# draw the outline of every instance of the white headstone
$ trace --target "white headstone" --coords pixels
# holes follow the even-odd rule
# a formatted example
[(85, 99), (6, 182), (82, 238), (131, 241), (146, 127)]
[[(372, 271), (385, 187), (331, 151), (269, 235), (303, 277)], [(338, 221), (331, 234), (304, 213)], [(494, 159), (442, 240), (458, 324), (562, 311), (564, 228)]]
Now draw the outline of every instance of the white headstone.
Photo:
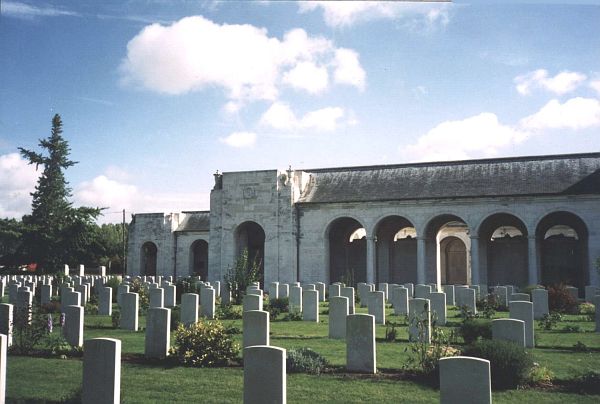
[(121, 355), (121, 341), (116, 339), (106, 338), (87, 339), (84, 343), (82, 398), (82, 404), (94, 404), (98, 403), (115, 404), (120, 404)]
[(160, 288), (152, 288), (154, 289), (149, 289), (149, 307), (152, 308), (161, 308), (165, 307), (164, 302), (164, 289)]
[(187, 293), (182, 295), (181, 300), (181, 321), (184, 325), (188, 325), (195, 324), (198, 320), (198, 314), (199, 294)]
[(443, 327), (446, 323), (447, 312), (446, 303), (446, 298), (445, 293), (441, 292), (432, 292), (429, 296), (431, 307), (431, 314), (436, 317), (436, 324)]
[(137, 331), (138, 329), (138, 321), (139, 299), (139, 295), (136, 293), (125, 293), (121, 295), (122, 305), (120, 315), (121, 313), (120, 322), (120, 328), (128, 330)]
[(341, 287), (340, 292), (340, 296), (348, 298), (348, 302), (349, 314), (355, 314), (355, 292), (353, 287)]
[(303, 320), (308, 321), (319, 322), (319, 292), (316, 290), (303, 290), (302, 300), (303, 308), (302, 307)]
[(171, 313), (171, 309), (154, 307), (148, 309), (146, 320), (145, 345), (145, 357), (150, 358), (162, 359), (167, 356), (170, 345), (170, 333)]
[(67, 306), (62, 309), (65, 314), (65, 323), (63, 329), (64, 338), (72, 346), (78, 347), (83, 345), (84, 319), (84, 309), (82, 306), (70, 305), (72, 306)]
[(302, 287), (296, 286), (292, 286), (290, 289), (289, 306), (290, 304), (290, 312), (302, 312)]
[(346, 367), (348, 371), (376, 374), (376, 355), (375, 332), (375, 320), (374, 316), (366, 314), (355, 314), (346, 316)]
[(531, 293), (532, 293), (532, 300), (534, 311), (534, 319), (538, 320), (544, 317), (544, 315), (549, 314), (548, 291), (544, 289), (533, 289)]
[(427, 285), (419, 284), (415, 286), (415, 289), (414, 294), (415, 298), (421, 298), (428, 299), (428, 297), (431, 292), (431, 285)]
[(535, 343), (534, 342), (534, 326), (533, 307), (533, 303), (524, 301), (511, 301), (509, 305), (510, 318), (516, 319), (524, 321), (525, 325), (525, 343), (527, 348), (533, 348)]
[(409, 341), (425, 341), (429, 343), (431, 339), (431, 320), (430, 303), (429, 299), (416, 298), (414, 299), (409, 299)]
[(169, 308), (175, 307), (176, 303), (176, 286), (171, 284), (165, 285), (163, 282), (163, 289), (165, 290), (164, 299), (164, 307)]
[(454, 285), (443, 285), (443, 290), (446, 295), (446, 304), (452, 306), (456, 305), (455, 304), (455, 290)]
[(259, 404), (270, 403), (285, 404), (287, 397), (286, 386), (287, 382), (286, 375), (286, 350), (282, 348), (258, 345), (244, 348), (244, 385), (243, 400), (244, 404)]
[(458, 290), (458, 294), (461, 307), (464, 306), (475, 315), (477, 313), (476, 302), (476, 290), (469, 288), (461, 288)]
[(492, 339), (504, 340), (513, 342), (525, 348), (525, 322), (521, 320), (503, 318), (501, 319), (496, 319), (492, 320)]
[(269, 345), (270, 326), (269, 313), (265, 311), (257, 310), (243, 311), (243, 348), (254, 345)]
[(270, 300), (279, 298), (279, 282), (271, 282), (269, 285), (269, 298)]
[(384, 297), (386, 301), (389, 300), (389, 287), (388, 283), (382, 283), (384, 282), (380, 283), (379, 282), (377, 290), (379, 291), (383, 291), (384, 293)]
[(440, 388), (440, 404), (491, 404), (492, 400), (491, 389), (491, 383), (490, 362), (484, 359), (478, 358), (460, 356), (443, 358), (439, 360)]
[(329, 338), (338, 339), (344, 339), (346, 336), (346, 318), (349, 314), (348, 297), (334, 296), (329, 298)]
[(110, 316), (112, 315), (112, 287), (101, 287), (99, 290), (99, 298), (98, 313), (99, 315)]
[(244, 296), (243, 301), (243, 311), (258, 310), (262, 310), (263, 308), (263, 301), (261, 296), (252, 294), (248, 294)]
[(409, 314), (408, 299), (409, 301), (409, 290), (406, 288), (401, 286), (399, 287), (394, 287), (392, 290), (392, 304), (394, 308), (394, 315), (405, 315)]
[(0, 335), (0, 403), (6, 403), (6, 381), (7, 359), (8, 337), (5, 335)]
[(329, 286), (329, 298), (340, 296), (340, 292), (341, 286), (340, 284), (332, 284), (330, 285)]
[(7, 342), (8, 346), (12, 346), (13, 319), (13, 310), (14, 306), (11, 304), (0, 304), (0, 334), (7, 335)]
[(376, 324), (385, 324), (385, 292), (381, 291), (374, 291), (367, 294), (368, 312), (369, 314), (374, 316)]
[(319, 293), (319, 301), (324, 302), (326, 299), (325, 291), (326, 289), (326, 284), (322, 282), (317, 282), (315, 283), (316, 289)]
[[(214, 319), (215, 313), (216, 291), (212, 288), (204, 288), (202, 292), (201, 299), (201, 315), (209, 319)], [(261, 301), (262, 304), (262, 298)]]

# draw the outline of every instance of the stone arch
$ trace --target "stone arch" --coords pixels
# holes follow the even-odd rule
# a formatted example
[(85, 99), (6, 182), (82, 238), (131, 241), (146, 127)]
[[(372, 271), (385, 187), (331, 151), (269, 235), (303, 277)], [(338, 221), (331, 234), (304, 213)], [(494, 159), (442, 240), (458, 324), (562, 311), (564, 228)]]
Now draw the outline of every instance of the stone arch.
[(480, 272), (487, 275), (486, 285), (504, 285), (509, 284), (523, 286), (528, 285), (528, 232), (527, 227), (523, 220), (511, 213), (497, 212), (486, 217), (478, 226), (480, 261), (481, 266)]
[[(454, 237), (460, 239), (465, 244), (464, 255), (464, 260), (460, 261), (464, 263), (465, 267), (452, 269), (454, 277), (459, 277), (467, 280), (467, 284), (471, 284), (471, 261), (470, 257), (471, 249), (471, 244), (469, 236), (469, 227), (466, 221), (461, 217), (451, 213), (443, 213), (431, 218), (425, 226), (423, 237), (425, 241), (425, 260), (426, 282), (446, 283), (447, 264), (444, 252), (441, 248), (441, 244), (446, 237)], [(456, 256), (453, 256), (453, 264), (460, 262)], [(450, 240), (443, 244), (446, 248)], [(455, 247), (459, 244), (454, 243)]]
[(143, 276), (157, 276), (157, 261), (158, 249), (155, 243), (148, 241), (143, 243), (140, 250), (140, 274)]
[(248, 220), (238, 225), (234, 232), (236, 258), (240, 256), (244, 250), (248, 250), (248, 256), (249, 264), (255, 261), (258, 261), (260, 266), (260, 276), (261, 282), (264, 281), (264, 270), (265, 248), (265, 233), (263, 227), (254, 221)]
[(208, 242), (203, 239), (197, 239), (191, 244), (189, 254), (189, 272), (190, 276), (200, 276), (202, 280), (206, 281), (208, 277)]
[(328, 268), (329, 282), (333, 282), (342, 281), (349, 285), (355, 286), (359, 282), (366, 282), (366, 236), (360, 239), (350, 240), (351, 236), (359, 229), (364, 229), (364, 226), (357, 220), (351, 217), (339, 217), (330, 222), (326, 229), (325, 238), (326, 264)]
[(588, 281), (588, 230), (584, 221), (576, 214), (566, 211), (555, 211), (544, 216), (536, 226), (536, 241), (538, 246), (541, 268), (541, 282), (545, 285), (564, 283), (577, 287), (581, 291)]
[(410, 282), (417, 283), (417, 250), (416, 229), (412, 222), (404, 216), (394, 215), (390, 215), (382, 218), (378, 221), (374, 228), (374, 235), (376, 239), (376, 282), (382, 282), (402, 284)]

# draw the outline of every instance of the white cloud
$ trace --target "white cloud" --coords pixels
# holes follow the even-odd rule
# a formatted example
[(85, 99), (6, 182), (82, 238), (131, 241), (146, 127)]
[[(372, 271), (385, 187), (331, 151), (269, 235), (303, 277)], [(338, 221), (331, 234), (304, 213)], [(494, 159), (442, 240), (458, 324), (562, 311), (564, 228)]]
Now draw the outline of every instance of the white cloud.
[(445, 26), (449, 20), (449, 4), (439, 3), (421, 3), (423, 4), (401, 2), (355, 1), (307, 1), (298, 3), (301, 13), (318, 10), (322, 11), (325, 22), (330, 27), (346, 27), (358, 23), (381, 19), (393, 19), (404, 20), (409, 28), (421, 30), (430, 30), (436, 27)]
[[(228, 98), (239, 108), (245, 101), (262, 100), (274, 100), (279, 96), (280, 87), (284, 82), (299, 90), (315, 93), (323, 91), (328, 85), (328, 69), (334, 67), (337, 49), (331, 41), (321, 37), (311, 37), (302, 29), (294, 29), (286, 33), (282, 40), (269, 36), (266, 30), (247, 24), (243, 25), (217, 24), (201, 16), (185, 17), (169, 26), (154, 24), (147, 26), (127, 44), (127, 56), (121, 63), (122, 83), (142, 86), (156, 92), (171, 94), (181, 94), (214, 86), (224, 89)], [(338, 81), (338, 83), (360, 86), (350, 80)], [(226, 110), (233, 110), (232, 105), (227, 105)], [(362, 70), (359, 64), (353, 68)]]
[(600, 94), (600, 79), (590, 80), (589, 86), (598, 93), (599, 96)]
[(358, 53), (350, 49), (340, 48), (335, 53), (335, 59), (334, 63), (336, 67), (334, 77), (336, 83), (347, 84), (352, 85), (362, 90), (364, 90), (366, 74), (359, 61), (359, 57)]
[(502, 125), (494, 113), (485, 112), (478, 115), (461, 120), (443, 122), (418, 139), (417, 143), (406, 147), (402, 146), (398, 149), (411, 160), (420, 160), (424, 161), (465, 159), (483, 156), (490, 157), (497, 155), (501, 149), (521, 142), (527, 138), (528, 134), (510, 126)]
[(557, 129), (571, 129), (575, 130), (593, 127), (600, 126), (600, 100), (589, 98), (576, 97), (568, 100), (562, 104), (556, 99), (550, 101), (536, 113), (527, 117), (523, 118), (520, 122), (521, 127), (530, 130)]
[(20, 2), (2, 1), (0, 4), (0, 14), (4, 16), (27, 19), (31, 19), (37, 17), (48, 17), (71, 16), (78, 16), (78, 13), (58, 8), (50, 7), (39, 7)]
[(256, 142), (257, 134), (250, 132), (235, 132), (224, 138), (219, 138), (220, 141), (232, 147), (240, 148), (244, 148), (253, 146)]
[(31, 212), (31, 202), (32, 198), (30, 194), (35, 190), (35, 186), (41, 171), (36, 171), (35, 165), (29, 165), (17, 152), (4, 155), (0, 155), (0, 217), (19, 218), (23, 215)]
[(208, 209), (209, 194), (205, 193), (157, 193), (140, 190), (137, 186), (110, 178), (106, 175), (99, 175), (91, 180), (82, 182), (75, 188), (74, 195), (75, 206), (105, 207), (103, 214), (99, 219), (99, 223), (118, 222), (122, 220), (122, 209), (126, 210), (128, 221), (130, 213), (162, 212), (167, 213), (188, 210), (199, 210)]
[(271, 106), (262, 116), (259, 123), (264, 126), (269, 126), (275, 129), (280, 130), (292, 131), (303, 130), (334, 131), (340, 123), (340, 121), (344, 116), (344, 109), (337, 107), (328, 107), (306, 113), (303, 117), (299, 118), (296, 115), (287, 104), (280, 102), (274, 102)]
[(318, 94), (327, 89), (329, 79), (327, 69), (324, 67), (319, 67), (311, 62), (302, 62), (297, 64), (294, 68), (284, 74), (283, 78), (283, 82), (297, 89), (302, 89), (312, 94)]
[(573, 91), (583, 83), (588, 78), (584, 74), (576, 72), (564, 71), (559, 73), (553, 77), (550, 77), (548, 71), (544, 69), (539, 69), (523, 75), (517, 76), (514, 80), (518, 92), (522, 95), (529, 95), (534, 89), (543, 89), (558, 95), (562, 95)]

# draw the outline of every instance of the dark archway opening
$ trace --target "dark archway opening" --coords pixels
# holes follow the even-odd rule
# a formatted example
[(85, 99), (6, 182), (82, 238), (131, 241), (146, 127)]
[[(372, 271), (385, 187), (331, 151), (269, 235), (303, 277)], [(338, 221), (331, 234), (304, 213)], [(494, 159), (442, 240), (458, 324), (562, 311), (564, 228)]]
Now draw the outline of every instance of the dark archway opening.
[(402, 284), (410, 282), (417, 283), (417, 248), (416, 231), (412, 223), (404, 217), (398, 216), (390, 216), (385, 218), (378, 224), (376, 232), (376, 282), (382, 282)]
[(361, 223), (354, 219), (345, 217), (337, 219), (330, 224), (328, 230), (327, 234), (329, 257), (329, 277), (331, 283), (340, 281), (350, 286), (355, 286), (360, 282), (366, 282), (366, 236), (364, 228)]
[(147, 276), (156, 276), (157, 266), (157, 246), (152, 242), (147, 242), (142, 245), (141, 250), (141, 267), (140, 274)]
[(190, 266), (189, 270), (190, 276), (200, 276), (202, 280), (206, 281), (208, 278), (208, 243), (204, 240), (197, 240), (192, 243), (190, 250)]
[(239, 257), (245, 249), (248, 251), (248, 256), (249, 264), (256, 262), (258, 262), (260, 267), (260, 278), (261, 284), (264, 280), (265, 235), (263, 228), (255, 222), (251, 221), (247, 221), (239, 225), (235, 233), (236, 245), (236, 256)]

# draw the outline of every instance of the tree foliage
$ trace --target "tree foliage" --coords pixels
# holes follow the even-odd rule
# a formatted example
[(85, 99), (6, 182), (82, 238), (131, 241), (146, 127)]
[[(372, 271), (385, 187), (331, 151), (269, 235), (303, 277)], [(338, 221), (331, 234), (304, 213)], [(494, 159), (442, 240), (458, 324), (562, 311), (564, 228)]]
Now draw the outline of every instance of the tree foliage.
[(227, 285), (232, 294), (232, 298), (236, 304), (240, 304), (247, 287), (253, 282), (260, 281), (260, 269), (261, 263), (259, 257), (255, 257), (253, 261), (250, 262), (248, 250), (244, 249), (236, 261), (234, 266), (229, 268), (224, 278)]
[(40, 152), (19, 148), (21, 155), (38, 169), (41, 165), (43, 170), (38, 180), (35, 190), (32, 194), (32, 211), (30, 215), (25, 215), (22, 221), (24, 226), (22, 234), (21, 256), (24, 260), (37, 263), (38, 267), (45, 272), (54, 272), (64, 264), (69, 262), (69, 258), (82, 259), (93, 242), (95, 230), (95, 219), (100, 215), (100, 209), (88, 207), (73, 207), (70, 201), (71, 191), (65, 178), (63, 171), (77, 163), (69, 159), (70, 149), (67, 142), (62, 136), (62, 122), (60, 117), (57, 113), (52, 120), (52, 127), (50, 137), (39, 140), (39, 145), (44, 152)]

